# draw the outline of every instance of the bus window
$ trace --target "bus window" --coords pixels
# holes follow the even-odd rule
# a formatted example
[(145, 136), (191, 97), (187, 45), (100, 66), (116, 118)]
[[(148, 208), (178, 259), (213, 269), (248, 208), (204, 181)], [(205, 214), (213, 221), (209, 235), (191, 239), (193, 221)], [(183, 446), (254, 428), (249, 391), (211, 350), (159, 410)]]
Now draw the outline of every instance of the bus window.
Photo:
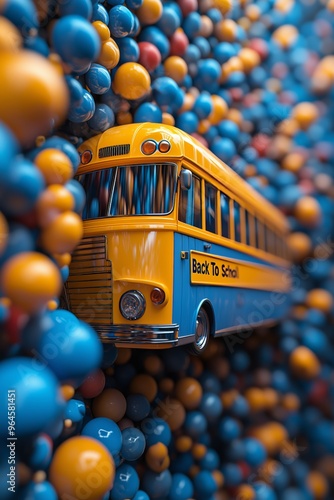
[(205, 198), (206, 220), (206, 230), (216, 234), (216, 207), (217, 189), (206, 181), (205, 186)]
[(264, 249), (264, 233), (263, 235), (264, 228), (262, 222), (255, 218), (255, 228), (256, 244), (256, 248), (260, 249)]
[(268, 227), (266, 227), (266, 248), (267, 252), (271, 253), (271, 254), (275, 255), (276, 251), (275, 236), (274, 232)]
[(181, 189), (180, 194), (179, 219), (181, 221), (199, 228), (202, 227), (202, 220), (201, 216), (202, 212), (201, 207), (201, 182), (199, 178), (194, 175), (192, 177), (192, 184), (189, 190), (187, 189)]
[(229, 218), (230, 214), (229, 205), (229, 197), (223, 193), (220, 193), (221, 218), (221, 223), (222, 227), (221, 230), (222, 236), (227, 237), (231, 236), (230, 235), (229, 226)]
[(82, 216), (83, 220), (95, 218), (104, 217), (107, 215), (107, 210), (115, 173), (115, 169), (104, 169), (102, 170), (96, 171), (78, 176), (78, 180), (82, 185), (86, 194), (86, 201)]
[(238, 202), (234, 201), (234, 216), (233, 214), (234, 223), (235, 241), (240, 242), (241, 242), (241, 233), (240, 214), (240, 206)]
[(246, 243), (247, 245), (251, 245), (251, 237), (250, 233), (251, 229), (251, 222), (250, 220), (252, 216), (251, 216), (247, 210), (245, 210), (245, 220), (246, 238)]

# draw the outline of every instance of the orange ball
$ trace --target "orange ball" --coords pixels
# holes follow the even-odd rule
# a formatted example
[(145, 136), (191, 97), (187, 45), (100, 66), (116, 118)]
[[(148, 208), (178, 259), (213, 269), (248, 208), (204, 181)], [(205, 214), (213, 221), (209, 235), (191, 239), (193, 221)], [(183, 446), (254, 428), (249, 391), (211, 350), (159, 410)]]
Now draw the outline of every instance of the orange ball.
[(52, 148), (48, 148), (41, 151), (36, 157), (34, 161), (36, 167), (40, 170), (43, 175), (47, 185), (54, 184), (64, 184), (72, 178), (73, 174), (73, 169), (72, 164), (70, 160), (66, 154), (61, 151), (57, 149)]
[(273, 32), (272, 36), (273, 40), (283, 48), (286, 49), (293, 45), (298, 35), (298, 31), (295, 26), (291, 25), (282, 25)]
[(41, 227), (45, 227), (53, 221), (61, 212), (73, 210), (75, 202), (72, 194), (63, 186), (56, 184), (52, 184), (46, 188), (39, 198), (36, 204), (36, 209), (38, 221)]
[(192, 439), (188, 436), (179, 436), (181, 437), (177, 437), (175, 441), (175, 448), (179, 453), (183, 453), (187, 452), (191, 450), (193, 444)]
[(92, 23), (92, 25), (97, 32), (102, 42), (108, 41), (110, 37), (110, 31), (107, 25), (101, 21), (97, 20)]
[(7, 18), (0, 16), (0, 52), (5, 51), (14, 52), (18, 51), (21, 47), (23, 42), (22, 37), (19, 31), (14, 24), (12, 24)]
[(130, 393), (136, 394), (140, 394), (145, 396), (149, 402), (152, 402), (156, 396), (158, 388), (158, 386), (155, 380), (152, 376), (145, 374), (137, 374), (134, 378), (130, 384), (129, 391), (130, 389)]
[(296, 173), (303, 167), (305, 162), (305, 157), (300, 153), (296, 152), (292, 152), (288, 154), (283, 158), (281, 165), (283, 169)]
[(334, 0), (328, 0), (327, 3), (326, 7), (330, 12), (334, 12)]
[(132, 62), (128, 62), (121, 65), (116, 71), (113, 81), (113, 88), (114, 92), (122, 96), (124, 99), (135, 100), (145, 96), (149, 92), (151, 83), (150, 75), (142, 65)]
[(49, 475), (49, 479), (58, 494), (59, 498), (72, 498), (90, 500), (99, 500), (112, 488), (115, 475), (115, 466), (113, 458), (105, 446), (101, 443), (93, 438), (82, 436), (77, 436), (66, 440), (56, 449), (50, 466)]
[(196, 460), (200, 460), (204, 457), (207, 452), (207, 447), (204, 445), (200, 443), (195, 443), (192, 447), (191, 451), (193, 456), (195, 459)]
[(278, 453), (282, 448), (285, 444), (288, 438), (288, 434), (284, 426), (278, 422), (269, 422), (261, 425), (250, 430), (250, 436), (254, 437), (260, 441), (266, 449), (269, 455), (274, 455)]
[(245, 10), (245, 14), (250, 21), (253, 22), (257, 21), (260, 17), (261, 15), (261, 11), (257, 5), (253, 4), (249, 5), (248, 5)]
[(239, 59), (242, 61), (244, 72), (247, 73), (251, 71), (257, 66), (260, 64), (261, 60), (260, 55), (254, 50), (250, 48), (245, 47), (240, 50), (238, 54)]
[(298, 411), (298, 410), (300, 406), (300, 400), (296, 394), (292, 393), (288, 393), (282, 396), (282, 403), (281, 401), (283, 408), (284, 408), (289, 411)]
[(185, 61), (181, 57), (177, 56), (171, 56), (165, 59), (163, 66), (164, 66), (165, 75), (173, 79), (177, 83), (181, 84), (188, 72), (188, 67)]
[(1, 254), (5, 248), (7, 243), (8, 231), (8, 227), (6, 219), (2, 213), (0, 211), (0, 256)]
[(293, 372), (298, 378), (307, 379), (311, 379), (315, 377), (319, 374), (321, 366), (318, 359), (314, 353), (310, 349), (305, 346), (299, 346), (294, 349), (290, 355), (289, 362), (290, 367)]
[(3, 97), (0, 102), (0, 118), (13, 132), (23, 147), (33, 146), (36, 136), (50, 134), (52, 128), (60, 124), (66, 117), (69, 104), (69, 95), (67, 86), (64, 79), (46, 58), (34, 52), (26, 50), (21, 50), (17, 52), (9, 51), (1, 53), (0, 78), (0, 92)]
[(108, 38), (108, 39), (102, 42), (101, 45), (100, 53), (97, 59), (97, 63), (98, 63), (105, 67), (109, 70), (117, 66), (120, 58), (120, 53), (119, 48), (116, 42), (112, 38)]
[(265, 409), (267, 405), (266, 397), (263, 389), (262, 389), (255, 387), (251, 387), (245, 391), (245, 396), (249, 404), (251, 410), (255, 412), (257, 412), (261, 411)]
[(175, 125), (175, 121), (174, 117), (170, 113), (164, 112), (162, 114), (162, 123), (168, 125), (174, 126)]
[(145, 455), (145, 460), (149, 468), (155, 472), (159, 473), (168, 468), (170, 464), (170, 459), (168, 453), (168, 448), (162, 442), (158, 442), (148, 448)]
[(318, 201), (314, 198), (310, 196), (304, 196), (299, 199), (296, 203), (294, 209), (294, 214), (297, 220), (303, 225), (308, 227), (312, 227), (316, 225), (320, 222), (321, 218), (321, 208)]
[(207, 16), (206, 15), (202, 15), (201, 18), (201, 26), (198, 35), (207, 38), (212, 34), (213, 30), (213, 23), (211, 19)]
[(233, 3), (233, 1), (231, 0), (213, 0), (213, 7), (217, 8), (222, 14), (226, 14), (227, 13), (231, 10)]
[(301, 102), (295, 106), (292, 113), (292, 117), (297, 121), (299, 125), (303, 130), (307, 130), (317, 119), (319, 114), (317, 108), (313, 103), (307, 102)]
[(231, 19), (223, 19), (225, 20), (218, 21), (216, 25), (215, 26), (215, 34), (219, 41), (234, 42), (236, 38), (237, 34), (237, 24)]
[(291, 253), (292, 257), (295, 262), (300, 262), (308, 256), (309, 256), (312, 250), (312, 242), (309, 236), (304, 233), (300, 232), (296, 232), (291, 234), (287, 237), (287, 243)]
[(142, 5), (136, 10), (136, 14), (141, 24), (142, 25), (146, 25), (155, 24), (160, 18), (164, 9), (160, 0), (143, 0)]
[(145, 357), (144, 362), (144, 367), (146, 371), (150, 374), (154, 376), (158, 375), (164, 371), (164, 367), (162, 361), (157, 355), (153, 354), (152, 354)]
[(180, 402), (187, 410), (191, 410), (197, 408), (200, 403), (203, 393), (202, 387), (200, 383), (194, 378), (190, 377), (186, 377), (181, 379), (176, 383), (175, 390), (175, 396)]
[(125, 414), (126, 410), (126, 400), (123, 394), (119, 390), (111, 388), (107, 388), (102, 391), (98, 396), (94, 398), (92, 405), (92, 412), (95, 417), (104, 417), (108, 418), (117, 422), (122, 419)]
[(223, 120), (226, 115), (228, 110), (228, 106), (225, 100), (219, 96), (217, 95), (212, 95), (211, 98), (213, 108), (208, 118), (212, 125), (216, 125), (222, 120)]
[(329, 488), (328, 481), (326, 477), (320, 472), (316, 470), (311, 470), (306, 479), (306, 483), (308, 487), (313, 495), (315, 500), (322, 500), (327, 496)]
[(123, 125), (133, 123), (133, 119), (132, 114), (128, 111), (119, 111), (116, 116), (116, 120), (118, 125)]
[(309, 291), (306, 297), (306, 305), (310, 308), (318, 309), (325, 313), (329, 312), (333, 306), (333, 298), (330, 292), (324, 289), (317, 289), (319, 288)]
[(45, 307), (48, 301), (59, 295), (62, 287), (62, 282), (59, 270), (55, 264), (47, 257), (43, 254), (36, 252), (24, 252), (16, 255), (9, 259), (3, 266), (1, 270), (0, 278), (1, 287), (4, 293), (12, 302), (15, 305), (28, 314), (35, 313)]
[(246, 484), (241, 484), (237, 489), (237, 493), (236, 498), (242, 500), (254, 500), (256, 496), (255, 491), (251, 486)]
[(129, 362), (131, 358), (132, 352), (130, 348), (122, 348), (118, 350), (117, 357), (114, 364), (119, 365), (125, 364)]
[(72, 252), (81, 240), (83, 233), (83, 227), (82, 220), (78, 214), (70, 211), (67, 211), (60, 214), (46, 227), (42, 230), (40, 237), (40, 243), (47, 252), (54, 253), (63, 253)]
[(168, 424), (171, 430), (174, 431), (180, 428), (184, 421), (186, 416), (186, 412), (183, 405), (177, 399), (169, 398), (169, 397), (163, 400), (162, 405), (158, 408), (157, 413), (159, 417), (164, 419)]
[(71, 262), (72, 257), (70, 253), (57, 254), (55, 253), (54, 252), (53, 257), (57, 263), (60, 268), (65, 266), (69, 266)]

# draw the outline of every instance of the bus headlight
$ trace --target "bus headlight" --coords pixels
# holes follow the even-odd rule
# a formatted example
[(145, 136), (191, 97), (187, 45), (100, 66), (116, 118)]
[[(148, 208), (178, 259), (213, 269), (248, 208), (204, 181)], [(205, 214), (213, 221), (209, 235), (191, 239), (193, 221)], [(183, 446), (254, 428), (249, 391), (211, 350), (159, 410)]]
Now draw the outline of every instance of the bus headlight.
[(146, 303), (145, 299), (143, 295), (140, 291), (136, 290), (131, 290), (124, 293), (121, 297), (119, 305), (121, 313), (125, 319), (130, 320), (136, 320), (143, 316), (146, 308)]

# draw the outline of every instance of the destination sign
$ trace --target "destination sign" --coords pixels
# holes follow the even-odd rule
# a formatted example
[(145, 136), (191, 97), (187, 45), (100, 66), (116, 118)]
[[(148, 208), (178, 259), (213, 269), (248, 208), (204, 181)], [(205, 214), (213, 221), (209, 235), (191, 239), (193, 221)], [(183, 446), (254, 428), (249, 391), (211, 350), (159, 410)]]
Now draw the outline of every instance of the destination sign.
[(194, 251), (190, 251), (190, 280), (192, 284), (201, 284), (236, 287), (285, 291), (289, 290), (290, 279), (288, 270), (278, 270), (268, 266), (248, 262), (235, 259), (224, 258), (216, 255)]

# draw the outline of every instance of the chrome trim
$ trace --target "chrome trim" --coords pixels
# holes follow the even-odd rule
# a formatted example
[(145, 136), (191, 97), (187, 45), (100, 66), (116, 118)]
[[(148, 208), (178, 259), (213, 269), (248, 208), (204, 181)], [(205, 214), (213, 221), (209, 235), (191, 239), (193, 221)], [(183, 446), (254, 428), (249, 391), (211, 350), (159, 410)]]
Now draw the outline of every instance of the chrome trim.
[(93, 324), (91, 325), (99, 335), (102, 341), (116, 342), (117, 343), (136, 344), (140, 346), (146, 343), (149, 345), (160, 344), (167, 344), (176, 345), (178, 342), (179, 324), (163, 325), (149, 325), (139, 324), (127, 325), (119, 324), (109, 325)]

